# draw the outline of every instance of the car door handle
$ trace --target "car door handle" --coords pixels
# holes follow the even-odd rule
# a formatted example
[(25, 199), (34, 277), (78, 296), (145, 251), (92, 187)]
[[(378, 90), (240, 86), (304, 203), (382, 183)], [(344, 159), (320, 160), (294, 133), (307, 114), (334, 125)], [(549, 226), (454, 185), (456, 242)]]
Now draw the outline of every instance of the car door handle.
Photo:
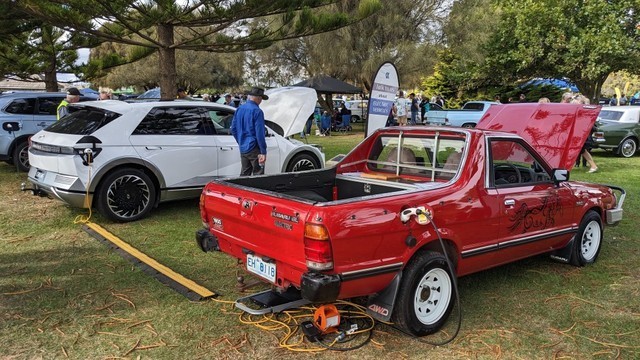
[(220, 150), (223, 151), (231, 151), (234, 149), (231, 147), (221, 147)]
[(47, 124), (47, 123), (43, 121), (43, 122), (38, 123), (37, 126), (41, 127), (45, 127)]
[(504, 205), (508, 207), (512, 207), (515, 206), (515, 200), (513, 199), (507, 199), (504, 201)]
[(160, 150), (163, 148), (159, 146), (146, 146), (145, 148), (148, 150)]

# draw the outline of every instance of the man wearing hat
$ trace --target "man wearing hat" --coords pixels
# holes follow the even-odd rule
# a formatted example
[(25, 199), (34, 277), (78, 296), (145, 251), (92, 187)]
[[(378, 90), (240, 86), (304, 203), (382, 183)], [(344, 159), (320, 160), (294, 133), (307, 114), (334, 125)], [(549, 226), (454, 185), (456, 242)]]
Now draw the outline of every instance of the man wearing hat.
[(232, 120), (231, 129), (232, 134), (239, 145), (240, 149), (242, 170), (240, 176), (260, 175), (264, 174), (264, 166), (267, 154), (267, 148), (265, 136), (265, 129), (264, 112), (258, 107), (263, 100), (268, 100), (268, 96), (264, 94), (264, 89), (255, 87), (247, 93), (248, 97), (247, 102), (239, 107), (236, 111)]
[(67, 90), (67, 95), (65, 99), (63, 99), (57, 108), (57, 120), (58, 120), (69, 113), (68, 108), (69, 103), (78, 103), (81, 94), (77, 88), (72, 87)]

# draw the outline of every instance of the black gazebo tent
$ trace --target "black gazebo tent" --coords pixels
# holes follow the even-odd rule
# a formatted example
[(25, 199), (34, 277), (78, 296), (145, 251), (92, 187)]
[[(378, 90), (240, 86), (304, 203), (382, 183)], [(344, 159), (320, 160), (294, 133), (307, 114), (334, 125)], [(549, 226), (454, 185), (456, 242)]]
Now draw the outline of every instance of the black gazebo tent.
[[(324, 75), (318, 75), (295, 84), (293, 86), (307, 87), (315, 89), (318, 94), (318, 99), (325, 108), (330, 108), (333, 112), (332, 99), (332, 94), (362, 94), (362, 89), (337, 79)], [(321, 94), (325, 94), (325, 99), (322, 98)]]
[(293, 85), (293, 86), (308, 87), (315, 89), (318, 93), (323, 94), (355, 94), (362, 93), (362, 89), (349, 84), (340, 80), (328, 76), (322, 75), (318, 75), (320, 76), (315, 76), (303, 81)]

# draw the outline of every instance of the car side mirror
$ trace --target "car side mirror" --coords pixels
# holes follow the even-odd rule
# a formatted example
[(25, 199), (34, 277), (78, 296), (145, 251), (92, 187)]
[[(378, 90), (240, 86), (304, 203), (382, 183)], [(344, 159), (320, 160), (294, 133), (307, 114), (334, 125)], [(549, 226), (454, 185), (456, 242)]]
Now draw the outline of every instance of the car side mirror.
[(568, 181), (569, 179), (569, 171), (565, 169), (554, 169), (553, 172), (553, 182), (555, 186), (557, 186), (562, 182)]
[(18, 131), (20, 128), (20, 124), (17, 122), (4, 122), (2, 125), (3, 130), (4, 130), (10, 133), (16, 131)]

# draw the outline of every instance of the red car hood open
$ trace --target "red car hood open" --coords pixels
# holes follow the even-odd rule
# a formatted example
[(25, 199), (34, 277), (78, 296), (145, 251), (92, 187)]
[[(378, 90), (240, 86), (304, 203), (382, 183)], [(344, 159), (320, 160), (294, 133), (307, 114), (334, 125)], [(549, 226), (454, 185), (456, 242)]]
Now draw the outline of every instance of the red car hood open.
[(553, 168), (572, 169), (585, 141), (589, 135), (600, 110), (600, 106), (573, 104), (541, 103), (532, 103), (528, 104), (515, 104), (495, 105), (491, 107), (479, 122), (476, 128), (490, 130), (516, 133), (525, 139), (547, 162)]

